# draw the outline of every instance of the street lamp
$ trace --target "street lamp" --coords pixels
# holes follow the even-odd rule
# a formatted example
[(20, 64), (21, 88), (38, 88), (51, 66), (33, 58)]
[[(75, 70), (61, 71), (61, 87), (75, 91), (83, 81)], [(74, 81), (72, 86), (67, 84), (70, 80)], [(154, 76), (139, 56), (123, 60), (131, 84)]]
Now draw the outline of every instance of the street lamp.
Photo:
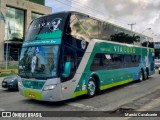
[(147, 30), (151, 30), (151, 28), (148, 28), (143, 31), (141, 32), (143, 33)]

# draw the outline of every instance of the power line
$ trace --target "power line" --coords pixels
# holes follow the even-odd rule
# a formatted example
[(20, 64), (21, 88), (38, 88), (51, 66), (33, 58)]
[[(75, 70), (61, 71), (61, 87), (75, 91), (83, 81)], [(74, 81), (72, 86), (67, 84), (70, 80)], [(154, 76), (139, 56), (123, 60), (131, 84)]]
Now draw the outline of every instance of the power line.
[[(83, 7), (87, 7), (84, 9), (88, 9), (93, 10), (102, 14), (105, 14), (103, 12), (92, 8), (86, 5), (83, 5)], [(82, 7), (80, 2), (76, 1), (71, 0), (73, 1), (69, 0), (65, 0), (71, 2), (72, 2), (78, 5), (78, 6)]]
[(65, 3), (58, 0), (54, 0), (56, 1), (67, 6), (69, 6), (75, 8), (79, 10), (81, 10), (81, 9), (74, 7), (71, 5), (69, 5)]
[[(75, 4), (77, 4), (79, 6), (85, 8), (83, 7), (87, 7), (85, 9), (91, 10), (92, 12), (95, 11), (101, 14), (102, 16), (103, 14), (103, 18), (107, 19), (109, 19), (104, 17), (105, 15), (105, 13), (101, 11), (94, 9), (92, 7), (85, 5), (82, 6), (80, 2), (76, 1), (71, 0), (73, 1), (69, 0), (66, 1), (73, 2)], [(124, 23), (124, 20), (126, 25), (126, 22), (129, 22), (121, 18), (113, 16), (114, 15), (109, 15), (109, 17), (114, 17), (112, 18), (108, 18), (110, 19), (114, 19), (114, 20), (118, 19), (122, 21), (122, 19)]]
[[(111, 18), (107, 18), (103, 16), (106, 15), (104, 13), (99, 11), (101, 14), (98, 15), (101, 15), (101, 19), (103, 18), (104, 20), (109, 20), (109, 19), (112, 20), (113, 19), (114, 21), (118, 21), (119, 23), (126, 24), (126, 22), (128, 22), (128, 21), (126, 21), (124, 22), (124, 20), (122, 21), (122, 20), (119, 21), (119, 20), (117, 20), (115, 18), (112, 18), (112, 17), (114, 17), (114, 16), (109, 15)], [(66, 6), (70, 6), (71, 7), (79, 10), (82, 11), (83, 10), (73, 6), (72, 5), (70, 5), (58, 0), (54, 0), (60, 3), (66, 5)], [(95, 14), (92, 13), (89, 13), (89, 12), (92, 12), (96, 10), (91, 8), (91, 7), (89, 7), (91, 10), (88, 9), (88, 8), (84, 8), (84, 6), (83, 7), (84, 9), (88, 9), (89, 11), (87, 12), (90, 15), (95, 17), (97, 17), (97, 16), (95, 16)], [(80, 4), (77, 5), (81, 7), (82, 7)], [(76, 2), (79, 3), (79, 2)], [(67, 0), (68, 1), (68, 0)], [(71, 2), (71, 1), (70, 1)], [(86, 5), (85, 5), (86, 6)], [(88, 7), (88, 6), (87, 6)]]

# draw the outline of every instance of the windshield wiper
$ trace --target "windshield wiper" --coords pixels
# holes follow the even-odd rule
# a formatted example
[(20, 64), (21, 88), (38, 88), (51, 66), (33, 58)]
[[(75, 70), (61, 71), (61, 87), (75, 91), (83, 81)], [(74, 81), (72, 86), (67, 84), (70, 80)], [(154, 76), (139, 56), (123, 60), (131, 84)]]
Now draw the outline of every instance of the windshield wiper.
[(33, 77), (36, 79), (41, 79), (46, 80), (48, 78), (46, 77)]
[(33, 77), (36, 79), (42, 80), (40, 79), (45, 80), (49, 79), (49, 77), (48, 77)]
[(33, 78), (37, 79), (41, 80), (39, 79), (46, 80), (51, 78), (55, 78), (57, 76), (39, 76), (41, 77), (37, 76), (33, 76)]
[(18, 76), (22, 77), (20, 78), (25, 78), (29, 79), (29, 77), (25, 75), (18, 74)]
[[(18, 75), (23, 78), (27, 78), (28, 79), (33, 77), (31, 76), (27, 73), (25, 72), (21, 72), (23, 73), (19, 73)], [(23, 76), (23, 74), (24, 74), (24, 75)]]

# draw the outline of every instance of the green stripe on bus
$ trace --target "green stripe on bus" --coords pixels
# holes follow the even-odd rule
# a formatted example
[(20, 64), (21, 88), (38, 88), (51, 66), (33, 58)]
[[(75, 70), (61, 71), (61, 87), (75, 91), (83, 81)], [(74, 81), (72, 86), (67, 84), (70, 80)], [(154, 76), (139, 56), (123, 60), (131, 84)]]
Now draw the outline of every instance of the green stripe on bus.
[(28, 41), (23, 43), (23, 47), (34, 46), (38, 46), (47, 45), (51, 45), (60, 44), (61, 42), (61, 38), (56, 38), (58, 39), (50, 39), (42, 40), (38, 40)]
[(102, 86), (101, 85), (100, 90), (103, 90), (113, 87), (120, 85), (122, 85), (133, 81), (133, 79), (131, 77), (130, 79), (118, 82), (107, 85)]
[[(118, 82), (111, 84), (103, 86), (100, 87), (100, 90), (108, 89), (109, 88), (120, 85), (128, 83), (133, 81), (133, 80), (131, 77), (130, 79), (119, 82)], [(83, 91), (78, 91), (73, 94), (71, 98), (76, 98), (74, 97), (80, 96), (86, 94), (87, 94), (87, 90), (81, 90)]]
[(56, 31), (41, 33), (43, 34), (38, 34), (34, 36), (31, 36), (30, 39), (36, 39), (34, 38), (38, 39), (42, 39), (40, 40), (45, 39), (50, 39), (61, 38), (62, 36), (62, 31), (58, 30), (54, 30)]
[(24, 89), (23, 92), (24, 96), (27, 97), (37, 100), (42, 100), (42, 96), (41, 92), (40, 92), (29, 90)]
[(71, 98), (76, 98), (74, 97), (80, 96), (86, 94), (87, 94), (87, 90), (80, 90), (82, 91), (75, 92), (72, 96)]

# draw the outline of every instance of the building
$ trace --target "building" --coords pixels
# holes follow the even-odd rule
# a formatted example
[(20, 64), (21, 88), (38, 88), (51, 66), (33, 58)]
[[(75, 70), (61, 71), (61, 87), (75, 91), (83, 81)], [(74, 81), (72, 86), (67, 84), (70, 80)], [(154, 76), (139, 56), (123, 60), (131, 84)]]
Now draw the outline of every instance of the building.
[(18, 61), (22, 44), (25, 35), (30, 24), (32, 20), (43, 15), (47, 14), (51, 14), (52, 10), (50, 7), (48, 7), (44, 6), (45, 2), (45, 0), (0, 0), (0, 64), (6, 60)]

